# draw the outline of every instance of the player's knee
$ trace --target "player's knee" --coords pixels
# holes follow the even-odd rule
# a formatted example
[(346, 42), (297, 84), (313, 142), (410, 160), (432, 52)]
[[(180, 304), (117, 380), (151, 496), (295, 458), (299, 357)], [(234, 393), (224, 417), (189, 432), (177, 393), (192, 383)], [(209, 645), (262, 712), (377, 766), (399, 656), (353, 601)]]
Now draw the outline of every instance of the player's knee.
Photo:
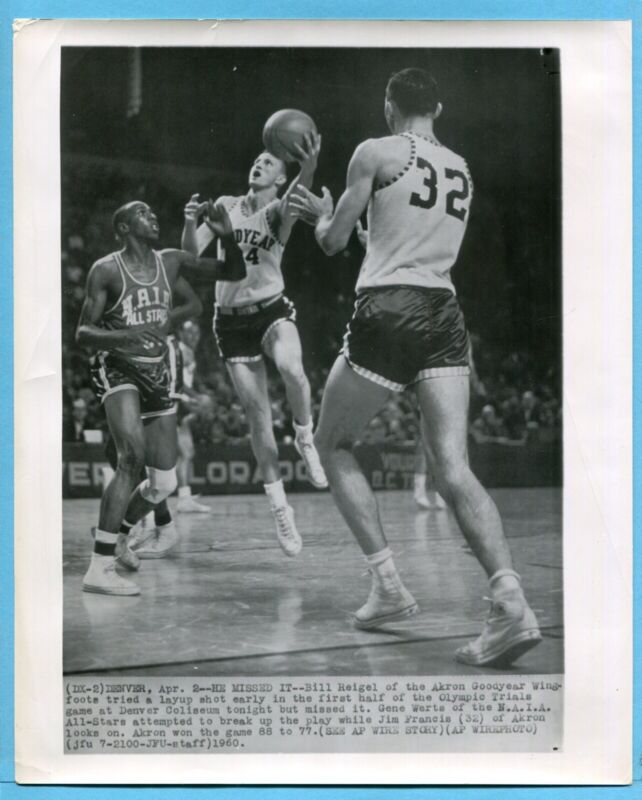
[(144, 445), (142, 441), (141, 442), (132, 439), (124, 442), (118, 450), (118, 461), (117, 466), (119, 470), (129, 473), (137, 477), (144, 465)]
[(148, 477), (141, 487), (140, 492), (144, 499), (151, 503), (157, 505), (171, 495), (177, 486), (177, 479), (175, 467), (170, 470), (162, 470), (150, 467), (148, 469)]
[(287, 357), (281, 358), (277, 363), (277, 368), (281, 376), (286, 383), (301, 384), (305, 382), (306, 378), (301, 359), (293, 354), (288, 354)]
[(437, 458), (435, 461), (435, 479), (440, 493), (450, 495), (460, 487), (465, 482), (468, 466), (464, 458)]
[(340, 434), (319, 428), (315, 434), (314, 439), (315, 446), (324, 467), (332, 460), (333, 456), (342, 451), (352, 451), (355, 443), (353, 439), (344, 432)]

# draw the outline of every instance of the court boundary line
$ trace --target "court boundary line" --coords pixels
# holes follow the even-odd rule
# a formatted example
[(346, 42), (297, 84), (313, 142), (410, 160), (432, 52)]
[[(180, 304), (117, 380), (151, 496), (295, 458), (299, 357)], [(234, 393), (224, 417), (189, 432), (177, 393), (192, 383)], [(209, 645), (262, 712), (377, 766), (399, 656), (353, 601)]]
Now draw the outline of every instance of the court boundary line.
[[(455, 640), (467, 638), (476, 634), (463, 634), (434, 637), (423, 637), (404, 640), (377, 642), (369, 644), (357, 644), (335, 645), (324, 647), (308, 648), (270, 653), (260, 653), (222, 657), (215, 657), (192, 659), (177, 661), (106, 667), (68, 671), (63, 670), (62, 677), (72, 677), (78, 675), (103, 674), (112, 671), (152, 669), (162, 667), (180, 666), (191, 664), (215, 663), (251, 659), (301, 655), (309, 653), (331, 652), (366, 647), (388, 647), (392, 645), (399, 645), (416, 644), (424, 642), (435, 642)], [(547, 638), (557, 641), (563, 641), (563, 636), (556, 637), (548, 632), (563, 629), (564, 625), (552, 625), (539, 628), (544, 635), (548, 634)]]

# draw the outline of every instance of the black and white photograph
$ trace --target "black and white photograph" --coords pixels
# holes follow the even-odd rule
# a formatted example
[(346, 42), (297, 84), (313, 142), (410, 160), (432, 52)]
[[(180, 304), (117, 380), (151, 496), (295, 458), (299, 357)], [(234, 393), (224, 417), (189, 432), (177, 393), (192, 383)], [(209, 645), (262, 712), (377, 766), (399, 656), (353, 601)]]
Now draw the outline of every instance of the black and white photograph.
[(281, 44), (153, 45), (66, 44), (60, 47), (59, 104), (60, 431), (62, 474), (60, 546), (63, 746), (66, 757), (86, 755), (234, 753), (563, 753), (568, 657), (565, 651), (567, 379), (566, 242), (564, 51), (545, 35), (530, 46), (446, 46), (428, 35), (424, 45), (336, 46), (284, 40)]
[(335, 675), (539, 673), (563, 672), (562, 561), (559, 53), (545, 49), (510, 50), (226, 48), (67, 48), (62, 51), (61, 89), (64, 466), (65, 673), (148, 675)]

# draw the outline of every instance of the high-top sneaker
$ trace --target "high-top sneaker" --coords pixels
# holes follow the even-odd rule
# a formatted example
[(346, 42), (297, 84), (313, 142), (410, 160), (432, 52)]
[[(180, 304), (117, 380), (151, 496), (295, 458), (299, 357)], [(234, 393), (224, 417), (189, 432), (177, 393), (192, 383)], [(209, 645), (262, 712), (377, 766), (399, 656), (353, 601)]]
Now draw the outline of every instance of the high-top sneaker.
[(136, 550), (136, 553), (141, 560), (150, 559), (160, 559), (166, 557), (176, 546), (179, 540), (179, 536), (173, 521), (159, 527), (158, 525), (154, 536), (150, 537), (147, 541)]
[(93, 552), (91, 562), (82, 584), (83, 591), (109, 595), (131, 596), (140, 594), (140, 588), (134, 583), (120, 576), (115, 569), (115, 558), (111, 556), (102, 556)]
[(194, 513), (207, 514), (212, 513), (211, 507), (207, 505), (198, 502), (196, 498), (192, 495), (188, 495), (183, 497), (179, 497), (177, 504), (177, 512), (182, 513)]
[(302, 550), (302, 541), (295, 524), (293, 508), (288, 505), (283, 506), (271, 508), (271, 510), (275, 523), (277, 536), (279, 544), (285, 554), (291, 557), (295, 556)]
[(372, 585), (370, 594), (366, 603), (354, 615), (354, 623), (356, 627), (366, 630), (390, 622), (398, 620), (414, 615), (418, 610), (418, 606), (414, 598), (405, 587), (398, 574), (381, 576), (377, 569), (373, 568), (370, 570), (372, 577)]
[(528, 605), (520, 588), (506, 590), (497, 594), (493, 599), (487, 598), (491, 604), (490, 612), (480, 636), (458, 649), (455, 654), (455, 659), (459, 662), (477, 666), (507, 666), (523, 654), (537, 645), (542, 638), (535, 615)]
[(328, 482), (311, 434), (305, 437), (296, 435), (294, 442), (295, 448), (302, 458), (306, 466), (307, 474), (311, 484), (318, 489), (324, 489), (328, 487)]
[(138, 571), (140, 564), (140, 560), (137, 554), (129, 547), (129, 540), (131, 535), (119, 534), (116, 544), (115, 555), (119, 564), (130, 571)]

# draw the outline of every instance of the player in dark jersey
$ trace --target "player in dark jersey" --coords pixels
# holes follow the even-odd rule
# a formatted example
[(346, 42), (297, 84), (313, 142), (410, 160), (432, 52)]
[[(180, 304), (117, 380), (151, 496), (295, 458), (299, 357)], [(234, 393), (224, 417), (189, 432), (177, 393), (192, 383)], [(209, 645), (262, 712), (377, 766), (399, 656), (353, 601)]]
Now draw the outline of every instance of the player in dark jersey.
[[(235, 243), (229, 218), (223, 208), (210, 205), (208, 211), (209, 223), (226, 244), (226, 260), (199, 259), (184, 251), (173, 249), (157, 251), (152, 248), (159, 236), (158, 220), (152, 209), (143, 202), (133, 201), (118, 209), (113, 216), (113, 231), (125, 247), (95, 262), (89, 273), (85, 300), (76, 334), (77, 342), (94, 352), (92, 375), (94, 388), (104, 407), (110, 432), (118, 453), (117, 470), (102, 498), (91, 563), (83, 581), (84, 591), (118, 595), (140, 594), (139, 587), (115, 573), (115, 556), (117, 544), (125, 547), (121, 560), (134, 556), (126, 546), (126, 537), (135, 523), (173, 492), (176, 485), (176, 418), (174, 401), (170, 395), (170, 376), (166, 361), (166, 338), (170, 327), (200, 312), (200, 302), (180, 271), (191, 269), (206, 273), (214, 279), (237, 280), (246, 274), (245, 262)], [(137, 486), (142, 466), (146, 466), (148, 477)], [(172, 300), (175, 294), (183, 298), (183, 304), (177, 307)]]
[(354, 614), (357, 627), (370, 628), (415, 613), (418, 605), (399, 577), (379, 517), (376, 499), (351, 451), (363, 428), (394, 392), (415, 387), (425, 425), (429, 455), (440, 492), (454, 512), (465, 537), (488, 575), (492, 610), (480, 636), (457, 651), (456, 659), (474, 665), (506, 665), (542, 640), (537, 621), (524, 596), (496, 506), (467, 465), (467, 445), (469, 390), (468, 336), (450, 275), (464, 236), (472, 194), (472, 182), (465, 160), (436, 140), (433, 126), (442, 109), (434, 79), (422, 69), (406, 69), (392, 76), (386, 88), (385, 117), (392, 135), (360, 143), (348, 167), (347, 186), (335, 209), (327, 188), (319, 198), (301, 186), (291, 200), (294, 213), (315, 226), (315, 235), (323, 251), (330, 255), (343, 249), (363, 212), (368, 207), (368, 238), (366, 255), (357, 283), (357, 300), (341, 354), (333, 366), (324, 392), (316, 442), (335, 500), (365, 554), (374, 580), (368, 602)]
[[(140, 559), (155, 559), (167, 557), (180, 538), (166, 499), (159, 503), (131, 529), (125, 541), (124, 536), (117, 542), (116, 551), (117, 560), (121, 566), (131, 570), (138, 569)], [(176, 404), (178, 429), (178, 456), (176, 468), (179, 500), (178, 508), (180, 512), (181, 490), (185, 485), (185, 481), (181, 481), (180, 457), (183, 450), (181, 438), (181, 404), (184, 398), (183, 391), (183, 357), (176, 335), (170, 334), (167, 338), (167, 348), (165, 358), (170, 375), (170, 396)], [(118, 455), (113, 438), (109, 436), (105, 449), (105, 454), (109, 463), (109, 468), (103, 468), (103, 491), (107, 488), (117, 469)], [(194, 321), (188, 320), (179, 326), (178, 334), (186, 326), (195, 325)], [(141, 483), (147, 478), (147, 472), (143, 466), (139, 479)]]

